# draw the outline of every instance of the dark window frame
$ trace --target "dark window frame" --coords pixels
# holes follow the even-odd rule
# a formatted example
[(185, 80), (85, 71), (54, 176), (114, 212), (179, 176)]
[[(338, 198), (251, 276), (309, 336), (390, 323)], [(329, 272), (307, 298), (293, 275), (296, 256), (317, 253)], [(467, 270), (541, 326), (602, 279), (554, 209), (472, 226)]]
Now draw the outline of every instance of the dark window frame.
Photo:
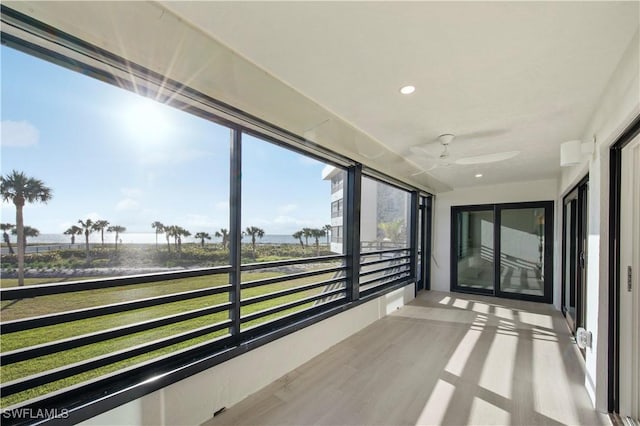
[(640, 133), (640, 116), (636, 116), (609, 149), (609, 244), (608, 251), (609, 255), (608, 264), (608, 353), (608, 389), (607, 408), (609, 412), (619, 413), (619, 368), (620, 326), (620, 289), (621, 285), (620, 268), (620, 245), (621, 219), (620, 215), (622, 190), (621, 174), (622, 170), (622, 149)]
[[(526, 202), (498, 203), (451, 206), (450, 275), (450, 291), (456, 292), (487, 295), (505, 298), (553, 304), (553, 255), (553, 241), (555, 205), (554, 201), (528, 201)], [(502, 291), (500, 289), (500, 237), (501, 211), (506, 210), (523, 209), (526, 208), (545, 208), (545, 265), (548, 265), (544, 279), (544, 290), (542, 296), (538, 296)], [(493, 287), (489, 289), (476, 289), (464, 286), (459, 286), (457, 282), (458, 271), (457, 264), (457, 242), (458, 238), (457, 221), (458, 214), (467, 211), (493, 211), (493, 236), (494, 250), (493, 259), (494, 265)]]
[[(230, 286), (231, 334), (223, 338), (203, 343), (111, 374), (33, 399), (9, 408), (49, 409), (56, 408), (68, 410), (68, 418), (39, 419), (37, 423), (58, 424), (78, 423), (219, 364), (239, 355), (408, 285), (415, 284), (415, 271), (411, 274), (365, 294), (359, 294), (359, 250), (355, 250), (349, 255), (339, 255), (351, 263), (351, 279), (347, 281), (347, 299), (326, 303), (316, 309), (309, 309), (245, 331), (240, 331), (240, 309), (241, 271), (253, 266), (241, 264), (239, 253), (241, 201), (241, 184), (240, 179), (242, 134), (249, 134), (287, 149), (348, 171), (348, 191), (346, 200), (344, 225), (349, 232), (344, 238), (345, 242), (359, 243), (360, 186), (363, 167), (352, 160), (234, 107), (219, 101), (111, 53), (0, 4), (3, 24), (23, 30), (40, 41), (33, 43), (3, 30), (1, 34), (3, 44), (25, 53), (127, 90), (135, 89), (132, 83), (117, 76), (115, 71), (133, 74), (137, 80), (145, 82), (145, 86), (135, 86), (137, 92), (147, 96), (157, 96), (161, 87), (164, 91), (161, 100), (167, 100), (172, 93), (180, 93), (186, 101), (172, 99), (166, 103), (207, 120), (232, 129), (230, 195), (230, 266)], [(370, 170), (376, 174), (370, 178), (408, 192), (411, 187), (389, 176)], [(126, 277), (136, 283), (158, 280), (151, 274)], [(8, 424), (30, 422), (18, 417), (6, 418), (2, 420)], [(87, 58), (85, 62), (70, 58), (69, 51)], [(47, 291), (55, 295), (64, 286), (51, 287)], [(55, 44), (55, 48), (44, 47), (45, 42)], [(190, 276), (193, 272), (187, 271), (178, 275)], [(27, 287), (20, 291), (30, 292), (34, 289)], [(219, 272), (195, 272), (202, 275)], [(9, 291), (0, 289), (1, 294), (8, 295)], [(212, 115), (211, 110), (220, 112)]]
[[(561, 242), (562, 246), (561, 269), (561, 310), (566, 319), (567, 315), (566, 308), (566, 289), (567, 285), (565, 272), (566, 268), (569, 264), (574, 264), (578, 261), (573, 252), (569, 254), (570, 259), (567, 259), (566, 246), (566, 235), (567, 227), (566, 218), (567, 204), (575, 200), (575, 208), (572, 212), (572, 220), (576, 222), (576, 228), (571, 230), (571, 238), (576, 241), (576, 253), (587, 250), (581, 239), (576, 240), (583, 225), (581, 214), (584, 202), (583, 197), (583, 191), (588, 190), (589, 175), (587, 174), (562, 198), (562, 233)], [(576, 281), (575, 297), (576, 313), (573, 324), (568, 324), (573, 331), (578, 327), (583, 325), (584, 319), (582, 314), (584, 307), (584, 301), (582, 277), (576, 269), (571, 269), (571, 279)]]

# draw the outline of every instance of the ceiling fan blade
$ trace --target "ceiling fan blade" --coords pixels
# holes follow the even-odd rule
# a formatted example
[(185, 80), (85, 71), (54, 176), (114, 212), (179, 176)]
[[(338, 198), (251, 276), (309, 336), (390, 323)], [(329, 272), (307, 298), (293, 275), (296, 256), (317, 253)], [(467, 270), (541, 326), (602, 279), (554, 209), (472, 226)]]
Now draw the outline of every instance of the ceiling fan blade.
[(472, 139), (478, 139), (491, 138), (495, 137), (500, 136), (509, 132), (509, 129), (501, 128), (495, 128), (493, 129), (489, 129), (459, 134), (455, 135), (457, 140)]
[(438, 144), (433, 146), (432, 147), (430, 143), (426, 145), (417, 145), (409, 147), (409, 151), (413, 154), (417, 156), (423, 157), (427, 157), (431, 159), (437, 159), (442, 151), (442, 145)]
[(509, 151), (505, 152), (502, 152), (475, 156), (458, 158), (454, 163), (460, 165), (468, 165), (490, 163), (507, 160), (512, 158), (518, 155), (521, 151)]

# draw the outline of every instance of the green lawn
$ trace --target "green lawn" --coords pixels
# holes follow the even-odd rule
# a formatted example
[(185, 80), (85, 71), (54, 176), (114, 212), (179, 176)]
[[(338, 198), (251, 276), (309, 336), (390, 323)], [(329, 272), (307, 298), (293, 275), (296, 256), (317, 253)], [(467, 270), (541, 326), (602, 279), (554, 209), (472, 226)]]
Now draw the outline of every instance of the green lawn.
[[(24, 278), (25, 286), (40, 284), (56, 283), (70, 281), (70, 278)], [(2, 278), (0, 281), (0, 287), (4, 288), (17, 287), (18, 285), (18, 278)], [(74, 276), (73, 280), (99, 278), (103, 277), (88, 277), (75, 278)]]
[[(114, 303), (228, 284), (228, 274), (216, 275), (85, 291), (12, 301), (2, 302), (2, 317), (3, 321)], [(224, 293), (199, 298), (65, 323), (0, 336), (0, 344), (3, 352), (116, 327), (228, 302), (228, 295)], [(1, 367), (0, 371), (2, 382), (6, 382), (95, 357), (226, 320), (229, 315), (226, 311), (93, 344)], [(58, 381), (0, 399), (0, 404), (4, 407), (93, 378), (227, 334), (227, 329), (187, 341)], [(243, 290), (242, 295), (243, 299), (332, 278), (332, 273), (289, 281)], [(242, 316), (320, 293), (324, 288), (318, 288), (242, 307)], [(310, 307), (313, 302), (243, 324), (243, 329)], [(242, 274), (243, 282), (285, 275), (279, 272), (251, 272)], [(50, 279), (28, 279), (27, 285), (53, 281)], [(11, 286), (10, 280), (3, 280), (2, 287)]]

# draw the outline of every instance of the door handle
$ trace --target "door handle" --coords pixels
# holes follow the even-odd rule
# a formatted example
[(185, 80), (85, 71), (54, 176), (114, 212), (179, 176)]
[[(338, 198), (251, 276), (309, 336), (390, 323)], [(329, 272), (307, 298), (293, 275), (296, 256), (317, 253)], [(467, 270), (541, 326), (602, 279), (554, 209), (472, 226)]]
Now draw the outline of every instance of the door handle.
[(584, 251), (581, 251), (579, 257), (579, 263), (580, 267), (584, 269), (585, 265), (585, 256)]

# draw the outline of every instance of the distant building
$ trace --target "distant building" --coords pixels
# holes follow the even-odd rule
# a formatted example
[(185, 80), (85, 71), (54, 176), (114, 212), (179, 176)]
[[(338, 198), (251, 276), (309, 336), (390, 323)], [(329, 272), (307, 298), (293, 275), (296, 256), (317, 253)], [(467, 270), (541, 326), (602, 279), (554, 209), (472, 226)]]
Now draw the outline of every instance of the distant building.
[(343, 253), (344, 218), (344, 189), (346, 172), (328, 164), (322, 171), (322, 179), (331, 181), (331, 227), (330, 251), (337, 253)]
[[(378, 225), (382, 223), (401, 221), (404, 228), (408, 222), (409, 198), (406, 193), (386, 184), (380, 184), (373, 179), (363, 178), (361, 189), (362, 194), (360, 239), (364, 244), (384, 241), (385, 237)], [(345, 203), (344, 190), (346, 178), (346, 172), (328, 164), (322, 171), (322, 179), (331, 181), (331, 228), (330, 251), (343, 254), (344, 216)]]

